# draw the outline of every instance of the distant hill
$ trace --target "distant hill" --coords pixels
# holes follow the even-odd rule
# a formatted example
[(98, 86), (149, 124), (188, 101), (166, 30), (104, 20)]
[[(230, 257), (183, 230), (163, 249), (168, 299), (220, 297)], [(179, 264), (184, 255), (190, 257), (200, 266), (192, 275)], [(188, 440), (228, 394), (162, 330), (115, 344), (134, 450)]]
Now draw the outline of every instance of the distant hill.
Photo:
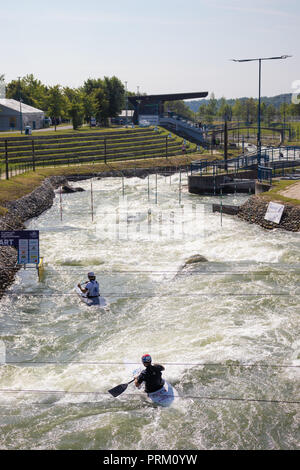
[[(280, 105), (285, 102), (287, 103), (291, 103), (291, 99), (292, 95), (291, 93), (287, 94), (282, 94), (272, 97), (262, 97), (261, 100), (263, 102), (267, 105), (274, 104), (275, 108), (279, 109)], [(200, 105), (209, 103), (209, 99), (200, 99), (202, 100), (185, 101), (185, 103), (193, 112), (197, 112), (200, 106)], [(227, 104), (231, 106), (233, 106), (236, 100), (237, 99), (226, 99)], [(237, 98), (241, 101), (247, 100), (249, 98), (247, 97), (243, 97), (241, 98)], [(217, 99), (217, 104), (218, 108), (219, 108), (221, 101), (221, 99)], [(254, 98), (255, 101), (258, 101), (258, 98)]]

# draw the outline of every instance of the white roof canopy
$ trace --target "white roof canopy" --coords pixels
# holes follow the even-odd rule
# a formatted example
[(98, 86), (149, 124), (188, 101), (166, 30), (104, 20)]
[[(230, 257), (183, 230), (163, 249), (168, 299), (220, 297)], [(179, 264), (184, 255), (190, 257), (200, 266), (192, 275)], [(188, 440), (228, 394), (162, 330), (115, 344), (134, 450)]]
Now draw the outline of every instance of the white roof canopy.
[[(12, 99), (8, 99), (2, 98), (0, 100), (0, 106), (3, 106), (14, 111), (20, 111), (20, 102), (16, 100)], [(28, 105), (22, 102), (21, 101), (21, 106), (22, 114), (27, 113), (43, 113), (45, 112), (41, 110)]]

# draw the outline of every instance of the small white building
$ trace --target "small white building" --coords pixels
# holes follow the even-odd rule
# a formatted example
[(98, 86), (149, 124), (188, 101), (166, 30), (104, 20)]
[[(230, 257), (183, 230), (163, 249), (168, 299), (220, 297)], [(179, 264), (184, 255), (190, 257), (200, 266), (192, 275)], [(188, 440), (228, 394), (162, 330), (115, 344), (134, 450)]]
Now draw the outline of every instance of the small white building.
[(12, 99), (0, 98), (0, 131), (19, 130), (24, 130), (26, 126), (30, 126), (34, 129), (38, 129), (44, 126), (45, 113), (41, 110), (25, 104), (25, 103)]

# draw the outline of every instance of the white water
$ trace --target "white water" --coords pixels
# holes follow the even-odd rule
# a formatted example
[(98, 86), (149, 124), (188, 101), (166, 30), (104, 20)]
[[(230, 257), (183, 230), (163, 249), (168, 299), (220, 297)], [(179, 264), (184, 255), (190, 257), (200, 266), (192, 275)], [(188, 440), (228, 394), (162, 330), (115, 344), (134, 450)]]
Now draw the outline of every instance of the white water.
[[(93, 181), (94, 221), (91, 216), (90, 181), (80, 182), (87, 192), (63, 196), (63, 221), (60, 221), (59, 196), (51, 209), (27, 226), (40, 230), (41, 255), (45, 257), (46, 275), (43, 283), (38, 283), (35, 270), (21, 270), (9, 293), (1, 302), (1, 339), (6, 345), (6, 361), (33, 361), (41, 364), (7, 364), (0, 367), (0, 389), (52, 390), (48, 393), (0, 393), (1, 427), (1, 449), (20, 449), (296, 449), (299, 443), (299, 404), (293, 404), (219, 400), (220, 397), (231, 398), (299, 401), (299, 367), (270, 367), (284, 364), (300, 366), (299, 317), (299, 279), (300, 247), (299, 234), (275, 230), (270, 232), (227, 215), (212, 213), (209, 204), (220, 199), (190, 195), (184, 186), (180, 201), (178, 174), (171, 177), (158, 176), (156, 205), (156, 180), (154, 175), (149, 178), (150, 192), (148, 200), (148, 179), (126, 179), (123, 196), (121, 178)], [(155, 361), (165, 365), (164, 377), (174, 386), (180, 396), (169, 410), (155, 407), (130, 385), (125, 393), (116, 399), (107, 394), (107, 389), (131, 379), (131, 371), (139, 364), (140, 356), (148, 351)], [(111, 312), (104, 314), (82, 304), (73, 292), (74, 285), (85, 279), (89, 270), (95, 271), (101, 287), (101, 293), (109, 300)], [(193, 254), (200, 254), (209, 259), (188, 275), (175, 276), (185, 260)], [(233, 195), (223, 198), (223, 202), (240, 204), (246, 196)], [(48, 362), (78, 362), (74, 364), (42, 364)], [(52, 391), (88, 392), (84, 394), (58, 393)], [(152, 213), (150, 226), (148, 215), (149, 207)], [(239, 367), (251, 363), (253, 367)]]

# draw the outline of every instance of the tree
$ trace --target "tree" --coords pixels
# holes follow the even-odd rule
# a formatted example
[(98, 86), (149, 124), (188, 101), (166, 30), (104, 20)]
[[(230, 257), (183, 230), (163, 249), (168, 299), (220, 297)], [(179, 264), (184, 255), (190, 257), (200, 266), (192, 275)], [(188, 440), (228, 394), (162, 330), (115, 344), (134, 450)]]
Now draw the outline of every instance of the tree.
[(192, 120), (193, 118), (193, 113), (189, 107), (187, 106), (183, 100), (178, 100), (176, 101), (166, 101), (165, 104), (165, 110), (169, 111), (174, 113), (185, 117)]
[(71, 119), (74, 130), (78, 129), (83, 123), (84, 113), (83, 96), (83, 92), (79, 89), (77, 89), (66, 87), (63, 90), (66, 103), (66, 111), (69, 118)]
[(82, 95), (82, 101), (84, 113), (84, 118), (86, 122), (90, 123), (92, 117), (96, 117), (98, 113), (99, 105), (95, 92), (90, 93), (90, 94), (83, 92)]
[(242, 117), (244, 121), (248, 124), (252, 124), (256, 120), (257, 116), (256, 104), (253, 98), (249, 98), (247, 99), (242, 101)]
[(218, 111), (218, 115), (224, 120), (222, 121), (231, 121), (232, 119), (232, 107), (229, 105), (224, 97), (222, 97), (221, 100), (220, 107)]
[(118, 116), (124, 107), (125, 103), (125, 89), (123, 83), (116, 77), (114, 76), (110, 78), (108, 77), (104, 77), (104, 82), (105, 92), (106, 98), (109, 104), (108, 111), (108, 117), (114, 117)]
[(268, 106), (267, 107), (265, 115), (265, 119), (268, 126), (272, 123), (276, 115), (276, 109), (274, 105), (271, 104)]
[(217, 101), (215, 98), (215, 96), (213, 92), (210, 96), (210, 98), (208, 104), (206, 108), (205, 119), (207, 123), (212, 124), (217, 114)]
[(239, 121), (242, 120), (243, 114), (243, 109), (241, 101), (238, 99), (237, 99), (234, 104), (232, 108), (232, 112), (234, 117)]
[(108, 123), (108, 119), (111, 117), (116, 117), (122, 110), (125, 104), (125, 89), (123, 84), (117, 77), (113, 76), (112, 78), (104, 77), (104, 79), (94, 79), (90, 78), (84, 82), (82, 89), (86, 96), (90, 97), (90, 101), (86, 101), (86, 105), (92, 109), (96, 114), (97, 120), (107, 127)]
[(54, 86), (50, 87), (47, 94), (46, 103), (48, 113), (51, 118), (54, 118), (54, 122), (55, 130), (56, 132), (56, 127), (58, 119), (66, 112), (67, 104), (66, 100), (59, 84)]
[(0, 98), (5, 98), (5, 76), (4, 74), (0, 74)]
[(42, 84), (42, 82), (34, 77), (33, 74), (29, 74), (19, 80), (13, 80), (7, 85), (6, 94), (7, 98), (18, 100), (21, 98), (23, 102), (31, 106), (35, 107), (39, 109), (45, 109), (46, 105), (47, 95), (48, 90), (46, 86)]

